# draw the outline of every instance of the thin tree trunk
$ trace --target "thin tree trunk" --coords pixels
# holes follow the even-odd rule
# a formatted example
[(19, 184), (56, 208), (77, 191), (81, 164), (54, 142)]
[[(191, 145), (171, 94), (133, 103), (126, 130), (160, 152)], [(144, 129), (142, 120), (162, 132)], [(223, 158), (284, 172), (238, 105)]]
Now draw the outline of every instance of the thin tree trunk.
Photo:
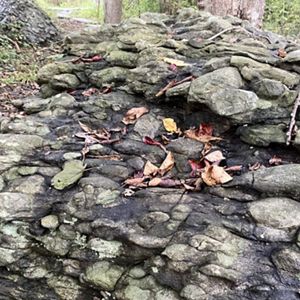
[(263, 18), (265, 6), (265, 0), (198, 0), (198, 7), (205, 10), (210, 12), (215, 15), (225, 16), (230, 15), (236, 16), (242, 19), (249, 20), (251, 24), (257, 27), (261, 27), (262, 25)]
[(105, 17), (104, 22), (107, 23), (117, 24), (121, 22), (122, 16), (122, 0), (106, 0), (104, 1), (105, 11)]

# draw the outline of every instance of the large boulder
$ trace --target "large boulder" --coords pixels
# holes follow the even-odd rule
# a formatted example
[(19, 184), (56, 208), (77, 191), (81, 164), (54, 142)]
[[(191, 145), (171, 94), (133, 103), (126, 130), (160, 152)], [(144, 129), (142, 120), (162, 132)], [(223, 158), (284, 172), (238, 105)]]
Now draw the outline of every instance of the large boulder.
[(52, 22), (48, 15), (37, 6), (34, 1), (30, 0), (0, 0), (0, 25), (6, 25), (7, 30), (4, 27), (4, 33), (9, 35), (11, 31), (19, 30), (20, 35), (24, 38), (27, 43), (34, 44), (46, 44), (50, 42), (59, 38), (59, 32), (55, 25)]

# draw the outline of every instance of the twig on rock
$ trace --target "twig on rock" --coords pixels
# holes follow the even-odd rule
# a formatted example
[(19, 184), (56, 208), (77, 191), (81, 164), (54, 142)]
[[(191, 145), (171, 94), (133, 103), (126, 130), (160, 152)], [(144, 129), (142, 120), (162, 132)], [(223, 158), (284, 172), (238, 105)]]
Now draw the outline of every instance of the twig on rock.
[(190, 81), (194, 79), (194, 76), (189, 76), (179, 81), (173, 80), (171, 81), (156, 94), (155, 96), (158, 97), (162, 96), (163, 94), (171, 88), (179, 85), (185, 82)]
[(174, 87), (174, 86), (176, 82), (176, 80), (173, 80), (171, 81), (163, 88), (154, 96), (158, 97), (162, 96), (166, 91), (173, 87)]
[(229, 31), (236, 30), (234, 29), (239, 29), (239, 27), (229, 27), (231, 28), (227, 28), (218, 33), (211, 37), (206, 40), (211, 41), (223, 34)]
[(294, 106), (293, 110), (291, 114), (291, 119), (289, 127), (287, 134), (287, 136), (286, 145), (290, 145), (291, 141), (292, 141), (292, 137), (294, 133), (296, 122), (296, 117), (298, 109), (300, 105), (300, 89), (298, 92), (298, 95), (294, 104)]

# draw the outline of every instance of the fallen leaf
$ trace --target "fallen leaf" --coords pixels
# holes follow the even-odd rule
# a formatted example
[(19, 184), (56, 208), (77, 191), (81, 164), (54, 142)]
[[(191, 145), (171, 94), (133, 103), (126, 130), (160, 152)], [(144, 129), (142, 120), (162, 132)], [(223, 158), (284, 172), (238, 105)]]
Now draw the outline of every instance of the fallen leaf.
[(204, 166), (203, 162), (196, 161), (192, 160), (188, 160), (188, 162), (192, 170), (191, 174), (189, 174), (193, 177), (199, 175), (201, 171), (204, 167)]
[(223, 184), (228, 182), (232, 180), (233, 178), (223, 169), (225, 168), (215, 165), (205, 166), (205, 170), (201, 175), (201, 176), (204, 182), (209, 186), (214, 186), (218, 184)]
[(213, 163), (220, 162), (220, 161), (225, 159), (225, 158), (220, 150), (215, 150), (217, 151), (214, 151), (206, 155), (205, 154), (205, 159), (210, 162)]
[(160, 178), (154, 178), (150, 180), (148, 184), (149, 187), (154, 187), (159, 186), (160, 182), (161, 184), (162, 179)]
[(147, 161), (144, 167), (144, 169), (143, 173), (145, 176), (149, 176), (151, 175), (155, 176), (159, 170), (160, 169), (149, 161)]
[(189, 66), (190, 64), (183, 62), (185, 61), (169, 58), (165, 57), (164, 59), (163, 57), (163, 61), (171, 65), (174, 65), (178, 67), (182, 67)]
[(109, 140), (111, 138), (111, 134), (104, 128), (100, 128), (102, 129), (98, 129), (97, 131), (94, 131), (94, 135), (101, 140)]
[(233, 172), (237, 171), (241, 171), (243, 167), (242, 165), (234, 165), (236, 166), (227, 167), (226, 166), (225, 171), (233, 171)]
[(276, 166), (281, 164), (282, 163), (282, 159), (278, 157), (275, 155), (269, 160), (269, 164), (272, 165), (276, 165)]
[(167, 151), (165, 147), (159, 142), (147, 136), (146, 135), (143, 139), (143, 142), (148, 145), (152, 145), (159, 146), (163, 151), (167, 153)]
[(143, 115), (149, 112), (149, 110), (145, 107), (136, 107), (131, 109), (125, 114), (125, 115), (122, 121), (125, 125), (132, 124), (136, 123), (137, 119), (138, 119)]
[(83, 132), (80, 132), (75, 134), (76, 137), (85, 139), (85, 144), (87, 145), (96, 144), (94, 143), (99, 143), (99, 140), (92, 136), (87, 133)]
[(163, 118), (163, 122), (164, 128), (165, 128), (167, 132), (172, 133), (178, 133), (178, 130), (176, 122), (175, 123), (174, 119), (170, 118), (165, 118), (164, 120)]
[(195, 189), (196, 188), (185, 183), (182, 183), (182, 184), (186, 191), (194, 191)]
[(153, 178), (148, 184), (148, 186), (153, 187), (159, 186), (160, 187), (170, 188), (175, 187), (182, 186), (182, 182), (180, 180), (176, 180), (168, 178)]
[(172, 169), (175, 164), (175, 162), (174, 158), (173, 153), (169, 151), (165, 159), (161, 165), (158, 171), (158, 173), (162, 176)]
[(87, 133), (92, 134), (93, 132), (93, 130), (88, 126), (79, 121), (78, 122), (82, 130)]
[(140, 187), (147, 187), (147, 184), (143, 182), (148, 178), (146, 177), (142, 177), (140, 178), (134, 178), (128, 179), (124, 181), (124, 184), (131, 186)]
[(211, 141), (214, 141), (221, 140), (221, 138), (212, 136), (213, 132), (213, 128), (210, 124), (202, 123), (201, 123), (199, 127), (200, 128), (192, 128), (188, 130), (185, 131), (184, 134), (186, 137), (199, 141), (203, 143), (207, 143)]

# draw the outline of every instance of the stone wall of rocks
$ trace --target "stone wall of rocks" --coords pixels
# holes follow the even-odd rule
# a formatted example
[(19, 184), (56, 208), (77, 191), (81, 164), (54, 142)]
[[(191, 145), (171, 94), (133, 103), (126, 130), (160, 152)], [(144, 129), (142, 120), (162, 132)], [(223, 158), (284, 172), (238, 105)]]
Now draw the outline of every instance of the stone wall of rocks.
[[(97, 33), (85, 32), (78, 35), (67, 37), (65, 45), (67, 54), (62, 61), (47, 65), (39, 72), (39, 81), (42, 85), (42, 91), (46, 97), (62, 91), (81, 88), (85, 86), (95, 86), (101, 88), (109, 86), (121, 88), (129, 93), (139, 94), (150, 100), (168, 101), (192, 104), (199, 107), (204, 106), (218, 116), (224, 117), (236, 125), (250, 124), (238, 131), (244, 141), (254, 145), (267, 145), (273, 142), (285, 143), (285, 130), (289, 123), (291, 111), (297, 96), (300, 79), (300, 45), (272, 33), (257, 30), (246, 21), (231, 17), (223, 18), (212, 16), (207, 13), (186, 9), (173, 18), (163, 15), (145, 14), (139, 19), (131, 19), (116, 27), (103, 26)], [(193, 75), (194, 81), (185, 82), (167, 90), (159, 100), (155, 95), (172, 80), (179, 81)], [(72, 57), (92, 57), (100, 54), (104, 59), (97, 63), (73, 63)], [(299, 133), (294, 143), (298, 144), (300, 140)]]
[[(0, 115), (0, 299), (87, 300), (111, 299), (126, 300), (228, 300), (299, 299), (300, 248), (300, 162), (296, 148), (284, 146), (291, 113), (298, 92), (300, 47), (285, 38), (256, 30), (247, 23), (235, 18), (221, 18), (186, 8), (174, 17), (156, 14), (145, 14), (139, 19), (128, 20), (116, 27), (104, 26), (96, 33), (84, 32), (66, 39), (66, 52), (62, 59), (47, 65), (40, 70), (39, 79), (44, 97), (12, 100), (20, 113), (13, 116)], [(123, 181), (142, 171), (147, 160), (157, 165), (162, 163), (166, 155), (162, 148), (142, 143), (144, 137), (156, 138), (166, 133), (161, 120), (172, 117), (183, 130), (206, 121), (214, 124), (215, 133), (224, 138), (212, 147), (223, 152), (228, 167), (242, 165), (242, 169), (234, 175), (232, 181), (222, 186), (202, 187), (201, 191), (191, 192), (178, 188), (146, 187), (129, 192)], [(186, 179), (192, 170), (187, 160), (199, 158), (206, 144), (180, 136), (165, 147), (174, 154), (176, 164), (170, 173), (171, 178)], [(82, 151), (86, 145), (77, 133), (81, 131), (79, 121), (93, 129), (109, 128), (117, 142), (109, 144), (91, 143), (88, 154)], [(150, 111), (127, 128), (120, 122), (129, 108), (146, 105)], [(281, 165), (272, 166), (267, 162), (275, 155), (281, 155)], [(86, 91), (91, 86), (99, 89)], [(299, 143), (297, 135), (293, 145)]]

